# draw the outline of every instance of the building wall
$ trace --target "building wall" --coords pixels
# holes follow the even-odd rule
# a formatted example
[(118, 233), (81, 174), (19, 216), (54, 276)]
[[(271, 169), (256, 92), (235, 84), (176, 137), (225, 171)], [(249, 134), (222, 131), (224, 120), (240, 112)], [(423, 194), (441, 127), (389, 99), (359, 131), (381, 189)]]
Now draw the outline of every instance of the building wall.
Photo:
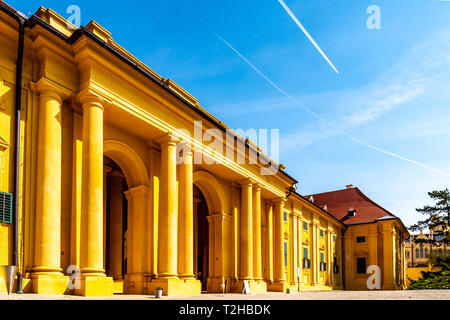
[[(344, 243), (345, 249), (344, 253), (345, 265), (345, 289), (352, 290), (368, 290), (367, 282), (369, 277), (374, 274), (374, 271), (367, 273), (369, 266), (374, 266), (379, 267), (381, 289), (389, 290), (398, 289), (403, 289), (406, 284), (406, 268), (404, 242), (405, 235), (402, 232), (397, 220), (388, 220), (372, 223), (348, 226), (344, 235)], [(365, 267), (358, 273), (358, 258), (365, 259)], [(360, 237), (364, 237), (365, 241), (361, 242), (356, 241)]]

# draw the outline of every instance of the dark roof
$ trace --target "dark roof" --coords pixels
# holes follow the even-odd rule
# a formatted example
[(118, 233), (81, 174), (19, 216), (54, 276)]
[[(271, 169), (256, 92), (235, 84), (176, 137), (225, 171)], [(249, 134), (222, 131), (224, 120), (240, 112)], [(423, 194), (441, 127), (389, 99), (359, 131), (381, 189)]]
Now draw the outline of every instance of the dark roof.
[[(339, 220), (348, 225), (374, 222), (378, 220), (392, 219), (396, 219), (397, 217), (370, 199), (365, 195), (356, 187), (352, 187), (346, 189), (316, 194), (312, 195), (314, 203), (321, 207), (327, 206), (327, 211)], [(350, 208), (356, 209), (356, 215), (352, 216), (347, 215)], [(305, 197), (307, 198), (311, 197), (311, 195)]]

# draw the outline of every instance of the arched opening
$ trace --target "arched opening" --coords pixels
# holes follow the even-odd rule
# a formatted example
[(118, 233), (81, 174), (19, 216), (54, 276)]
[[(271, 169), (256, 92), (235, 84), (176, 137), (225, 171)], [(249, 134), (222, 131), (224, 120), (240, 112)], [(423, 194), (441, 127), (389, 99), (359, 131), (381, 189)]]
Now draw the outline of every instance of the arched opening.
[(208, 208), (205, 197), (198, 187), (194, 186), (194, 236), (194, 274), (196, 275), (196, 279), (201, 281), (202, 285), (202, 291), (207, 291), (207, 281), (209, 274), (209, 229), (207, 217), (208, 215)]
[(225, 226), (230, 220), (224, 218), (227, 217), (229, 199), (227, 197), (219, 181), (211, 174), (202, 170), (198, 170), (193, 173), (194, 193), (194, 270), (198, 280), (202, 282), (202, 291), (213, 292), (220, 292), (222, 280), (228, 276), (228, 266), (224, 266), (230, 263), (230, 258), (227, 252), (225, 241), (227, 236)]
[(145, 238), (145, 218), (147, 210), (147, 206), (149, 179), (147, 170), (141, 158), (133, 149), (123, 142), (108, 139), (104, 144), (104, 263), (106, 274), (115, 280), (115, 292), (143, 294), (143, 281), (131, 277), (131, 275), (144, 275), (145, 248), (147, 244)]
[(122, 170), (118, 164), (108, 157), (104, 155), (104, 235), (104, 263), (106, 275), (113, 278), (114, 281), (119, 282), (123, 280), (127, 270), (127, 260), (128, 254), (127, 250), (128, 244), (127, 240), (128, 236), (127, 228), (128, 224), (128, 202), (125, 193), (128, 189), (128, 185)]

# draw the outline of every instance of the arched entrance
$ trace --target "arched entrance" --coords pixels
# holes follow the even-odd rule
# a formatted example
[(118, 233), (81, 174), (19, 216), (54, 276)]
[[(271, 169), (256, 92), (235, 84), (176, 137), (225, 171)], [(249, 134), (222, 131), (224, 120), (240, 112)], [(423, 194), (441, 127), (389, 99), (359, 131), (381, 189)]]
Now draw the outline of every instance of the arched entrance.
[(127, 249), (128, 243), (127, 239), (128, 213), (128, 202), (125, 193), (128, 189), (128, 185), (124, 175), (121, 169), (113, 160), (104, 155), (104, 248), (104, 260), (105, 272), (108, 277), (112, 277), (114, 281), (120, 281), (124, 279), (124, 276), (127, 272), (127, 258), (128, 254)]
[(227, 236), (231, 231), (231, 216), (228, 215), (228, 199), (221, 185), (213, 175), (203, 170), (193, 172), (194, 192), (194, 271), (198, 278), (202, 283), (202, 291), (213, 292), (221, 292), (221, 285), (227, 283), (227, 290), (230, 286), (231, 246), (231, 241), (226, 240)]
[(207, 291), (207, 281), (209, 273), (209, 250), (208, 219), (207, 221), (208, 213), (208, 207), (204, 196), (198, 187), (194, 186), (193, 195), (194, 193), (194, 204), (193, 208), (194, 218), (194, 274), (196, 275), (196, 279), (201, 281), (202, 285), (202, 291)]
[(123, 281), (123, 293), (144, 294), (146, 269), (145, 256), (147, 243), (146, 234), (148, 191), (149, 180), (147, 170), (141, 158), (132, 148), (120, 141), (109, 140), (104, 142), (104, 169), (105, 175), (104, 184), (104, 262), (106, 273), (118, 282)]

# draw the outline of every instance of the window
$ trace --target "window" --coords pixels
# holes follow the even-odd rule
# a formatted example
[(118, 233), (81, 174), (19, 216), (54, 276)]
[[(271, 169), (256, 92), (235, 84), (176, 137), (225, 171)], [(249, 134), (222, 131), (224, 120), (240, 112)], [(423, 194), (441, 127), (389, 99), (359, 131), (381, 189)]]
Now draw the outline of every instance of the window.
[(303, 258), (305, 259), (309, 259), (308, 249), (309, 248), (305, 247), (303, 249)]
[(6, 223), (11, 224), (12, 222), (12, 194), (8, 193), (0, 192), (0, 223)]
[(339, 273), (339, 266), (337, 264), (337, 257), (334, 257), (333, 260), (333, 273), (335, 274)]
[(366, 272), (366, 258), (364, 257), (360, 257), (362, 258), (357, 258), (357, 273), (360, 274), (365, 274)]
[(425, 248), (425, 258), (428, 258), (428, 248)]
[(410, 243), (410, 238), (409, 238), (405, 240), (405, 243), (408, 244)]
[(359, 243), (364, 243), (366, 242), (365, 237), (366, 236), (359, 236), (356, 238), (356, 242)]
[(288, 261), (287, 246), (287, 242), (284, 242), (284, 265), (286, 266), (288, 265)]
[(326, 263), (325, 262), (325, 257), (324, 252), (320, 252), (320, 271), (322, 272), (326, 271), (327, 267)]
[(324, 236), (324, 230), (322, 229), (320, 229), (320, 237), (323, 238)]
[(333, 242), (336, 242), (336, 235), (333, 235)]
[(420, 246), (420, 258), (424, 258), (424, 249), (422, 243)]
[(419, 250), (420, 249), (416, 248), (416, 252), (415, 257), (418, 258), (419, 258)]
[(410, 252), (408, 251), (406, 251), (406, 257), (409, 258), (410, 258)]
[(308, 223), (307, 222), (303, 222), (303, 229), (306, 231), (308, 231)]
[(283, 213), (283, 219), (286, 223), (288, 219), (287, 218), (287, 213), (285, 210)]

